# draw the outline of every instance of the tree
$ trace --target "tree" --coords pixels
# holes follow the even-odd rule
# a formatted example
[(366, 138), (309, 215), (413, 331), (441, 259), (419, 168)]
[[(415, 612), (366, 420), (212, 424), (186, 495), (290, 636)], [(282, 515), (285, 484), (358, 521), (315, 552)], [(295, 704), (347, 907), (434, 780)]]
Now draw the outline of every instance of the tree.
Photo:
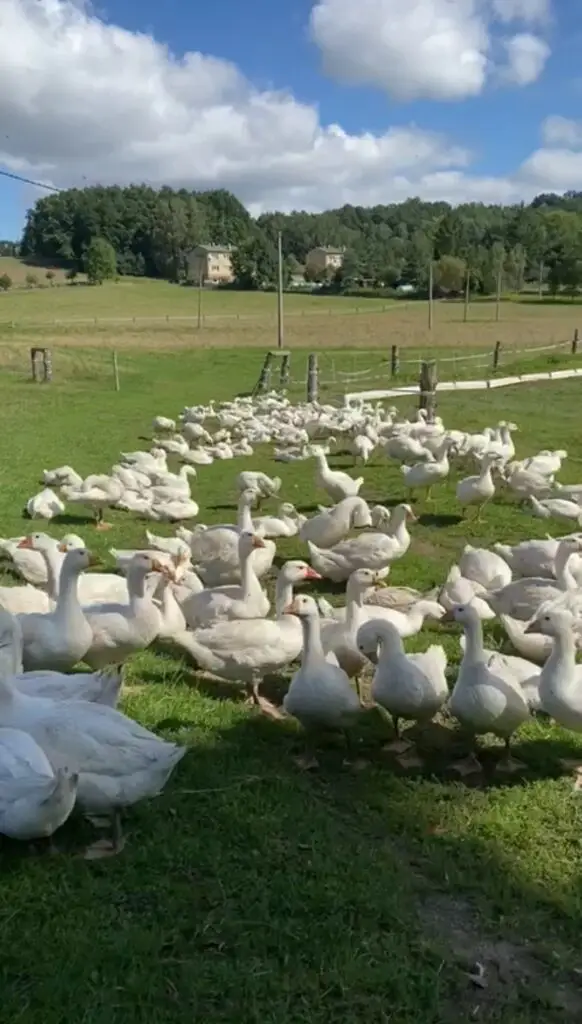
[(37, 286), (39, 282), (38, 276), (31, 272), (27, 273), (25, 278), (25, 282), (28, 288), (33, 288)]
[(525, 271), (527, 263), (527, 256), (523, 246), (518, 242), (510, 251), (507, 255), (504, 268), (508, 286), (511, 290), (519, 293), (524, 289)]
[(12, 286), (12, 279), (8, 274), (4, 273), (0, 277), (0, 290), (7, 292)]
[(277, 253), (274, 246), (266, 239), (262, 233), (257, 233), (242, 243), (234, 250), (232, 257), (232, 265), (233, 273), (237, 286), (244, 289), (255, 289), (275, 284), (277, 276)]
[(66, 273), (66, 278), (70, 284), (74, 283), (78, 275), (78, 272), (76, 268), (72, 267)]
[(97, 237), (90, 242), (85, 255), (84, 266), (90, 284), (101, 284), (106, 280), (114, 278), (117, 273), (117, 262), (114, 248), (105, 238)]
[(437, 289), (447, 293), (460, 293), (465, 285), (467, 267), (465, 261), (455, 256), (445, 255), (435, 262), (434, 267), (434, 284)]
[(54, 271), (52, 270), (48, 270), (45, 275), (46, 280), (48, 281), (50, 286), (52, 287), (55, 276), (56, 276)]

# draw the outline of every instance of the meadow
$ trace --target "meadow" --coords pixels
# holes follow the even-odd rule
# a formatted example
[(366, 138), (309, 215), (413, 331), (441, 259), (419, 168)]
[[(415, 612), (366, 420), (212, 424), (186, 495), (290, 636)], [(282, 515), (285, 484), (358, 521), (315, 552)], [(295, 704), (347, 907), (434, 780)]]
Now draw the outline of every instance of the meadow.
[[(277, 298), (275, 294), (204, 289), (201, 301), (201, 325), (198, 329), (198, 289), (129, 276), (94, 288), (84, 283), (64, 284), (61, 276), (51, 288), (38, 270), (41, 288), (23, 287), (23, 271), (35, 270), (7, 257), (0, 259), (0, 274), (7, 272), (19, 286), (0, 294), (0, 343), (114, 347), (119, 348), (223, 348), (274, 347), (277, 341)], [(420, 301), (286, 293), (284, 297), (284, 344), (290, 349), (373, 349), (394, 345), (430, 352), (433, 348), (470, 349), (493, 349), (497, 340), (516, 349), (570, 340), (581, 321), (579, 304), (569, 299), (553, 301), (528, 294), (505, 298), (498, 323), (494, 301), (473, 300), (466, 323), (462, 302), (435, 301), (433, 330), (428, 330), (428, 303)]]
[[(84, 824), (69, 823), (57, 838), (62, 855), (45, 859), (6, 841), (0, 845), (0, 899), (2, 1019), (30, 1024), (142, 1024), (177, 1024), (186, 1017), (209, 1024), (419, 1024), (455, 1024), (471, 1020), (509, 1024), (555, 1024), (582, 1019), (582, 987), (578, 949), (582, 918), (580, 863), (582, 814), (564, 758), (582, 759), (582, 740), (537, 718), (519, 732), (514, 754), (527, 765), (523, 775), (501, 782), (492, 771), (476, 789), (452, 779), (446, 770), (455, 749), (454, 734), (427, 742), (424, 771), (407, 775), (383, 748), (387, 727), (370, 711), (355, 732), (355, 753), (348, 755), (342, 744), (321, 743), (319, 772), (301, 772), (293, 756), (302, 749), (301, 731), (291, 722), (274, 722), (249, 709), (236, 689), (204, 677), (167, 647), (138, 656), (127, 666), (122, 707), (159, 733), (192, 745), (162, 798), (129, 814), (126, 850), (112, 861), (86, 862), (78, 854), (93, 834)], [(153, 414), (176, 415), (185, 404), (225, 399), (252, 388), (260, 362), (259, 351), (131, 352), (118, 394), (88, 372), (56, 376), (51, 386), (32, 385), (21, 368), (0, 376), (0, 532), (17, 536), (31, 527), (21, 514), (26, 499), (37, 490), (41, 469), (69, 462), (82, 474), (108, 469), (121, 451), (146, 445)], [(561, 479), (580, 480), (578, 380), (442, 397), (438, 409), (448, 425), (473, 430), (506, 418), (519, 424), (518, 455), (560, 447), (572, 450)], [(454, 498), (455, 472), (430, 506), (419, 504), (411, 549), (392, 569), (391, 581), (425, 589), (442, 580), (467, 541), (482, 545), (545, 535), (547, 524), (528, 515), (504, 492), (487, 508), (482, 522), (461, 522)], [(193, 488), (203, 523), (232, 521), (236, 512), (235, 474), (243, 468), (274, 470), (268, 450), (258, 450), (253, 457), (201, 467)], [(108, 547), (140, 547), (145, 525), (134, 516), (112, 512), (113, 529), (104, 537), (76, 511), (52, 525), (55, 535), (76, 530), (109, 565)], [(377, 454), (365, 470), (364, 496), (372, 502), (395, 503), (404, 497), (401, 472)], [(314, 489), (312, 463), (282, 464), (283, 496), (308, 513), (325, 497)], [(443, 642), (454, 667), (459, 658), (458, 629), (435, 625), (409, 643), (409, 650)], [(278, 561), (305, 554), (297, 541), (278, 543)], [(272, 679), (265, 692), (280, 701), (286, 680)], [(319, 591), (337, 603), (342, 593), (323, 582)], [(349, 469), (353, 460), (339, 453), (331, 462)], [(495, 626), (486, 639), (497, 647), (503, 639)], [(483, 979), (476, 984), (476, 961), (484, 965)]]

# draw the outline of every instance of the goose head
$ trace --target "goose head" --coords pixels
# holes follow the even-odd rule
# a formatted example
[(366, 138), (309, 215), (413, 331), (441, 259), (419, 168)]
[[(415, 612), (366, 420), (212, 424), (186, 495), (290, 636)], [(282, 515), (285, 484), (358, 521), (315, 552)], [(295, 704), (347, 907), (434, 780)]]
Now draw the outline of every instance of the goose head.
[(295, 586), (307, 581), (319, 580), (323, 577), (307, 563), (300, 560), (290, 560), (285, 563), (280, 570), (280, 574), (284, 581)]
[(319, 619), (319, 610), (316, 601), (311, 597), (307, 595), (297, 595), (289, 605), (284, 610), (285, 614), (289, 614), (294, 615), (301, 619)]

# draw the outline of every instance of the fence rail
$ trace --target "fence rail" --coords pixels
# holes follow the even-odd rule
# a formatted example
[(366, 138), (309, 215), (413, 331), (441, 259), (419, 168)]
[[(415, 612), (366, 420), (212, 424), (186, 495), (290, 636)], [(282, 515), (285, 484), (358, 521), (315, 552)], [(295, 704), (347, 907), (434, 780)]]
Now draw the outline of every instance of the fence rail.
[[(39, 319), (32, 317), (23, 317), (0, 320), (0, 328), (74, 326), (90, 325), (95, 326), (104, 325), (174, 323), (189, 323), (202, 326), (208, 321), (221, 321), (225, 320), (275, 322), (278, 316), (275, 307), (272, 312), (244, 313), (202, 313), (199, 318), (197, 314), (189, 315), (171, 315), (116, 317), (99, 316), (91, 317), (67, 317), (44, 319)], [(319, 310), (305, 309), (294, 311), (285, 310), (285, 318), (300, 319), (306, 317), (332, 317), (382, 313), (402, 307), (395, 302), (371, 307), (353, 306), (340, 309), (329, 307)]]
[[(363, 400), (418, 393), (418, 383), (396, 387), (403, 368), (414, 366), (421, 378), (428, 365), (434, 366), (434, 379), (436, 383), (436, 360), (427, 361), (426, 356), (419, 355), (415, 358), (400, 360), (398, 347), (393, 345), (378, 365), (355, 369), (349, 370), (336, 370), (335, 357), (328, 360), (322, 353), (310, 352), (307, 358), (305, 371), (298, 376), (290, 372), (290, 352), (285, 353), (285, 372), (280, 374), (279, 385), (282, 389), (307, 390), (308, 401), (317, 400), (324, 392), (326, 398), (340, 398), (342, 394), (351, 401), (359, 395)], [(462, 380), (457, 379), (435, 387), (433, 394), (438, 390), (471, 389), (504, 386), (500, 381), (515, 383), (579, 375), (569, 370), (556, 370), (540, 374), (514, 374), (503, 379), (499, 374), (503, 361), (514, 371), (516, 361), (523, 357), (528, 360), (554, 352), (572, 355), (578, 354), (579, 333), (576, 328), (571, 339), (546, 345), (528, 346), (521, 348), (504, 348), (498, 340), (493, 350), (474, 353), (439, 357), (437, 361), (447, 365), (448, 374), (465, 366), (472, 371), (486, 366), (491, 373), (481, 381), (467, 380), (467, 373), (461, 374)], [(270, 390), (275, 357), (283, 354), (273, 350), (267, 355), (253, 393), (257, 394)], [(320, 359), (325, 359), (325, 372), (321, 372)], [(350, 384), (359, 386), (360, 391), (348, 390)], [(386, 378), (386, 384), (382, 387), (382, 378)], [(413, 376), (405, 371), (403, 376)], [(369, 387), (373, 380), (375, 388)]]

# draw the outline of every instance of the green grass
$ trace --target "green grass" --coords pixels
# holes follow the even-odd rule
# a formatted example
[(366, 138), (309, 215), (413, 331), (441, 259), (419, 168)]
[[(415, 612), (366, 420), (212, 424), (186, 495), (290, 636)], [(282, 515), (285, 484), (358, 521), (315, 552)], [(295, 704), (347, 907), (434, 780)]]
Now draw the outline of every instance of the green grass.
[[(116, 319), (182, 317), (197, 318), (198, 292), (196, 288), (179, 286), (165, 281), (142, 278), (123, 277), (115, 282), (106, 282), (101, 286), (91, 286), (83, 282), (72, 285), (60, 282), (59, 286), (38, 288), (16, 288), (0, 295), (0, 321), (37, 322), (49, 320)], [(202, 311), (205, 318), (276, 317), (276, 294), (269, 292), (245, 292), (208, 288), (202, 292)], [(293, 316), (339, 313), (353, 313), (357, 308), (370, 312), (384, 309), (391, 305), (390, 300), (286, 293), (285, 298), (286, 315)], [(0, 274), (6, 272), (12, 275), (10, 267), (3, 269), (3, 262), (18, 263), (5, 257), (0, 259)], [(44, 271), (27, 266), (26, 271), (35, 273), (44, 284)]]
[[(190, 1020), (214, 1024), (361, 1024), (455, 1024), (473, 1019), (504, 1024), (556, 1023), (581, 1018), (577, 949), (582, 922), (580, 867), (581, 810), (560, 758), (582, 756), (579, 738), (536, 721), (520, 732), (515, 754), (528, 765), (524, 779), (472, 789), (449, 780), (444, 769), (451, 751), (427, 747), (427, 772), (407, 778), (382, 751), (383, 728), (370, 713), (357, 731), (361, 755), (355, 764), (346, 763), (342, 746), (322, 745), (320, 772), (304, 775), (293, 762), (302, 737), (293, 723), (270, 723), (244, 706), (235, 689), (210, 682), (168, 651), (144, 653), (129, 663), (123, 708), (165, 736), (190, 741), (192, 748), (159, 801), (137, 807), (127, 819), (128, 845), (120, 858), (92, 864), (74, 856), (92, 830), (69, 822), (59, 839), (65, 854), (45, 861), (6, 841), (0, 848), (1, 1020), (41, 1024), (167, 1024)], [(35, 490), (41, 469), (68, 462), (83, 473), (108, 469), (120, 451), (139, 447), (155, 413), (176, 415), (184, 404), (231, 397), (255, 383), (258, 356), (223, 351), (133, 355), (131, 372), (123, 370), (119, 395), (82, 375), (37, 388), (14, 373), (0, 377), (1, 533), (12, 536), (28, 530), (19, 510)], [(560, 446), (575, 451), (580, 426), (578, 380), (443, 397), (438, 409), (450, 425), (472, 430), (505, 418), (518, 422), (520, 453)], [(392, 582), (427, 587), (442, 579), (466, 541), (485, 544), (545, 534), (545, 524), (528, 516), (504, 495), (489, 506), (482, 525), (458, 522), (453, 476), (415, 526), (411, 551), (393, 567)], [(235, 476), (241, 468), (274, 469), (267, 450), (252, 457), (200, 468), (195, 490), (203, 522), (233, 521)], [(143, 523), (117, 512), (109, 536), (98, 535), (75, 513), (53, 532), (81, 531), (97, 552), (143, 543)], [(364, 496), (375, 502), (402, 498), (401, 473), (377, 456), (365, 471)], [(324, 497), (313, 488), (313, 467), (308, 463), (281, 466), (285, 497), (307, 510)], [(451, 659), (458, 660), (457, 630), (435, 626), (410, 642), (411, 650), (444, 641)], [(486, 963), (487, 989), (474, 987), (466, 972), (477, 959)], [(280, 558), (301, 555), (301, 545), (290, 540), (278, 545)], [(581, 464), (567, 462), (563, 480), (580, 480)], [(280, 697), (286, 682), (276, 679), (269, 684)], [(341, 454), (334, 464), (351, 465)]]

